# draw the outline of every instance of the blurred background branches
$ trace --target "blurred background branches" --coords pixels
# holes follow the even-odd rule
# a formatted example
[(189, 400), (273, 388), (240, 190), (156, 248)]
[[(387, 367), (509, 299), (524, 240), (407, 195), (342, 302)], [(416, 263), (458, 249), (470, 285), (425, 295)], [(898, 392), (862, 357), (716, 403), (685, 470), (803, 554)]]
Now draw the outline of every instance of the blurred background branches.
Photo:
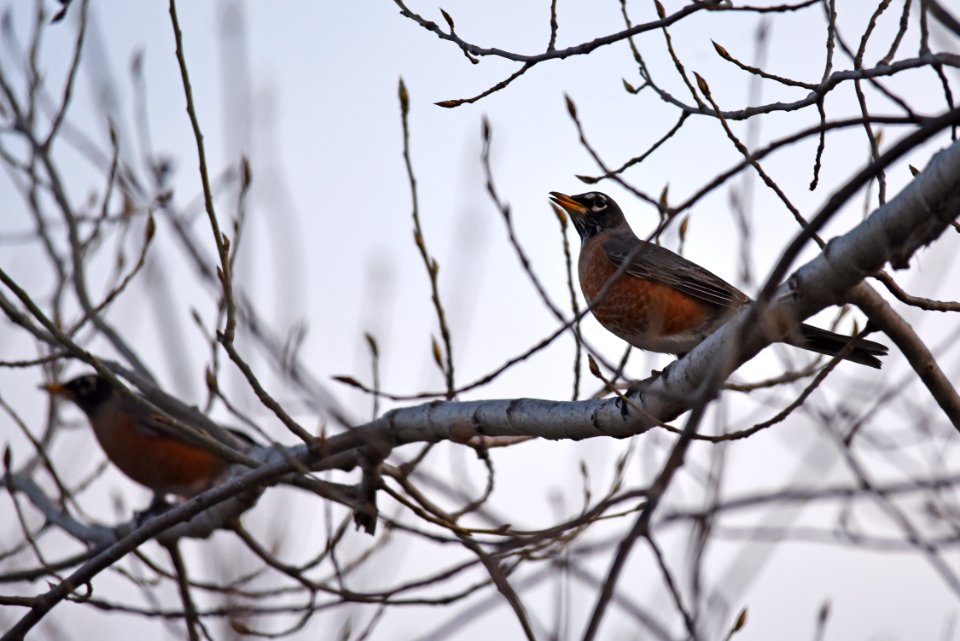
[[(626, 2), (458, 3), (400, 2), (338, 7), (146, 2), (136, 9), (95, 0), (6, 2), (0, 22), (0, 191), (0, 397), (5, 489), (0, 505), (0, 628), (5, 638), (151, 634), (182, 638), (472, 639), (485, 638), (955, 638), (960, 587), (956, 407), (956, 239), (959, 15), (941, 0), (895, 0), (851, 6), (830, 0), (762, 4)], [(768, 343), (753, 321), (698, 348), (639, 397), (625, 391), (674, 359), (630, 350), (596, 324), (574, 286), (576, 250), (567, 219), (545, 199), (552, 190), (609, 192), (620, 202), (637, 233), (692, 258), (777, 309), (819, 314), (817, 323), (847, 334), (878, 328), (892, 352), (878, 373), (777, 345), (728, 369), (722, 350), (734, 344), (742, 362)], [(158, 514), (144, 511), (149, 498), (105, 459), (80, 413), (36, 388), (96, 370), (173, 433), (186, 434), (234, 465), (225, 481)], [(239, 444), (226, 429), (235, 426), (256, 442)]]

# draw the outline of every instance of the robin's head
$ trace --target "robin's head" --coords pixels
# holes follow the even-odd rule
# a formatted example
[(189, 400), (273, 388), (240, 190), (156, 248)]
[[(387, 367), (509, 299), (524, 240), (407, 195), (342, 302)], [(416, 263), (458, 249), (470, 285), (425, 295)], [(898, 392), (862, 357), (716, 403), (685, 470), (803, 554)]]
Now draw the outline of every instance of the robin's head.
[(557, 192), (550, 192), (551, 201), (568, 213), (582, 240), (584, 240), (601, 231), (615, 228), (626, 224), (622, 211), (613, 199), (600, 192), (591, 192), (570, 196)]
[(96, 374), (90, 374), (75, 378), (63, 384), (55, 383), (46, 384), (41, 387), (52, 394), (61, 396), (73, 402), (87, 415), (91, 416), (107, 401), (113, 396), (114, 390), (113, 386), (110, 382)]

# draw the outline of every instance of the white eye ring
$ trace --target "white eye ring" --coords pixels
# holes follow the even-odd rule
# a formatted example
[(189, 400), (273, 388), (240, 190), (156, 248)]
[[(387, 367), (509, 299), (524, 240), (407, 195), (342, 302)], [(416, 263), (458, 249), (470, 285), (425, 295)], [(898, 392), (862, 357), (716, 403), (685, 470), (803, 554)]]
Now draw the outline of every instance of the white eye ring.
[(605, 198), (598, 196), (593, 199), (595, 201), (591, 208), (596, 211), (600, 211), (604, 209), (608, 206)]

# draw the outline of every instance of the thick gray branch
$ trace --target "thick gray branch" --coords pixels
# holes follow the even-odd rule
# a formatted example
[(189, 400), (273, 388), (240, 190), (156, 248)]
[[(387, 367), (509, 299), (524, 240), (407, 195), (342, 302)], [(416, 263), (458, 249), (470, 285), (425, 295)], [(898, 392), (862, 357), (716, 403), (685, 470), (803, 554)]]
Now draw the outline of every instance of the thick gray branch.
[(724, 363), (727, 375), (772, 342), (784, 336), (793, 325), (828, 306), (843, 303), (846, 292), (888, 262), (900, 268), (917, 249), (938, 237), (960, 211), (960, 143), (955, 143), (935, 156), (929, 165), (903, 191), (848, 233), (831, 240), (821, 255), (799, 268), (778, 291), (763, 315), (762, 331), (743, 331), (740, 326), (753, 315), (749, 307), (672, 367), (668, 377), (656, 380), (638, 402), (640, 411), (632, 407), (625, 417), (613, 401), (556, 402), (530, 399), (481, 401), (465, 403), (440, 402), (395, 410), (375, 421), (350, 432), (358, 442), (383, 440), (391, 446), (417, 441), (466, 440), (475, 434), (490, 436), (534, 436), (550, 439), (581, 439), (596, 436), (625, 437), (641, 433), (660, 422), (670, 420), (689, 409), (700, 384), (716, 363)]

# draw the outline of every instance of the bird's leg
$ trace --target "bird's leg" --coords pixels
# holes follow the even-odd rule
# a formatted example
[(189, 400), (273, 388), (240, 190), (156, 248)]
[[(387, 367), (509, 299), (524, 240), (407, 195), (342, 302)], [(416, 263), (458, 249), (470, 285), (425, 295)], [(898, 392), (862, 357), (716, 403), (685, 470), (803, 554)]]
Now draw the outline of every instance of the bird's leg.
[(162, 493), (155, 493), (151, 502), (145, 511), (150, 512), (160, 513), (169, 509), (173, 505), (166, 499), (166, 495)]
[(164, 512), (173, 506), (166, 498), (164, 494), (160, 493), (155, 493), (151, 502), (144, 510), (135, 512), (134, 519), (138, 526), (142, 525), (146, 521)]

